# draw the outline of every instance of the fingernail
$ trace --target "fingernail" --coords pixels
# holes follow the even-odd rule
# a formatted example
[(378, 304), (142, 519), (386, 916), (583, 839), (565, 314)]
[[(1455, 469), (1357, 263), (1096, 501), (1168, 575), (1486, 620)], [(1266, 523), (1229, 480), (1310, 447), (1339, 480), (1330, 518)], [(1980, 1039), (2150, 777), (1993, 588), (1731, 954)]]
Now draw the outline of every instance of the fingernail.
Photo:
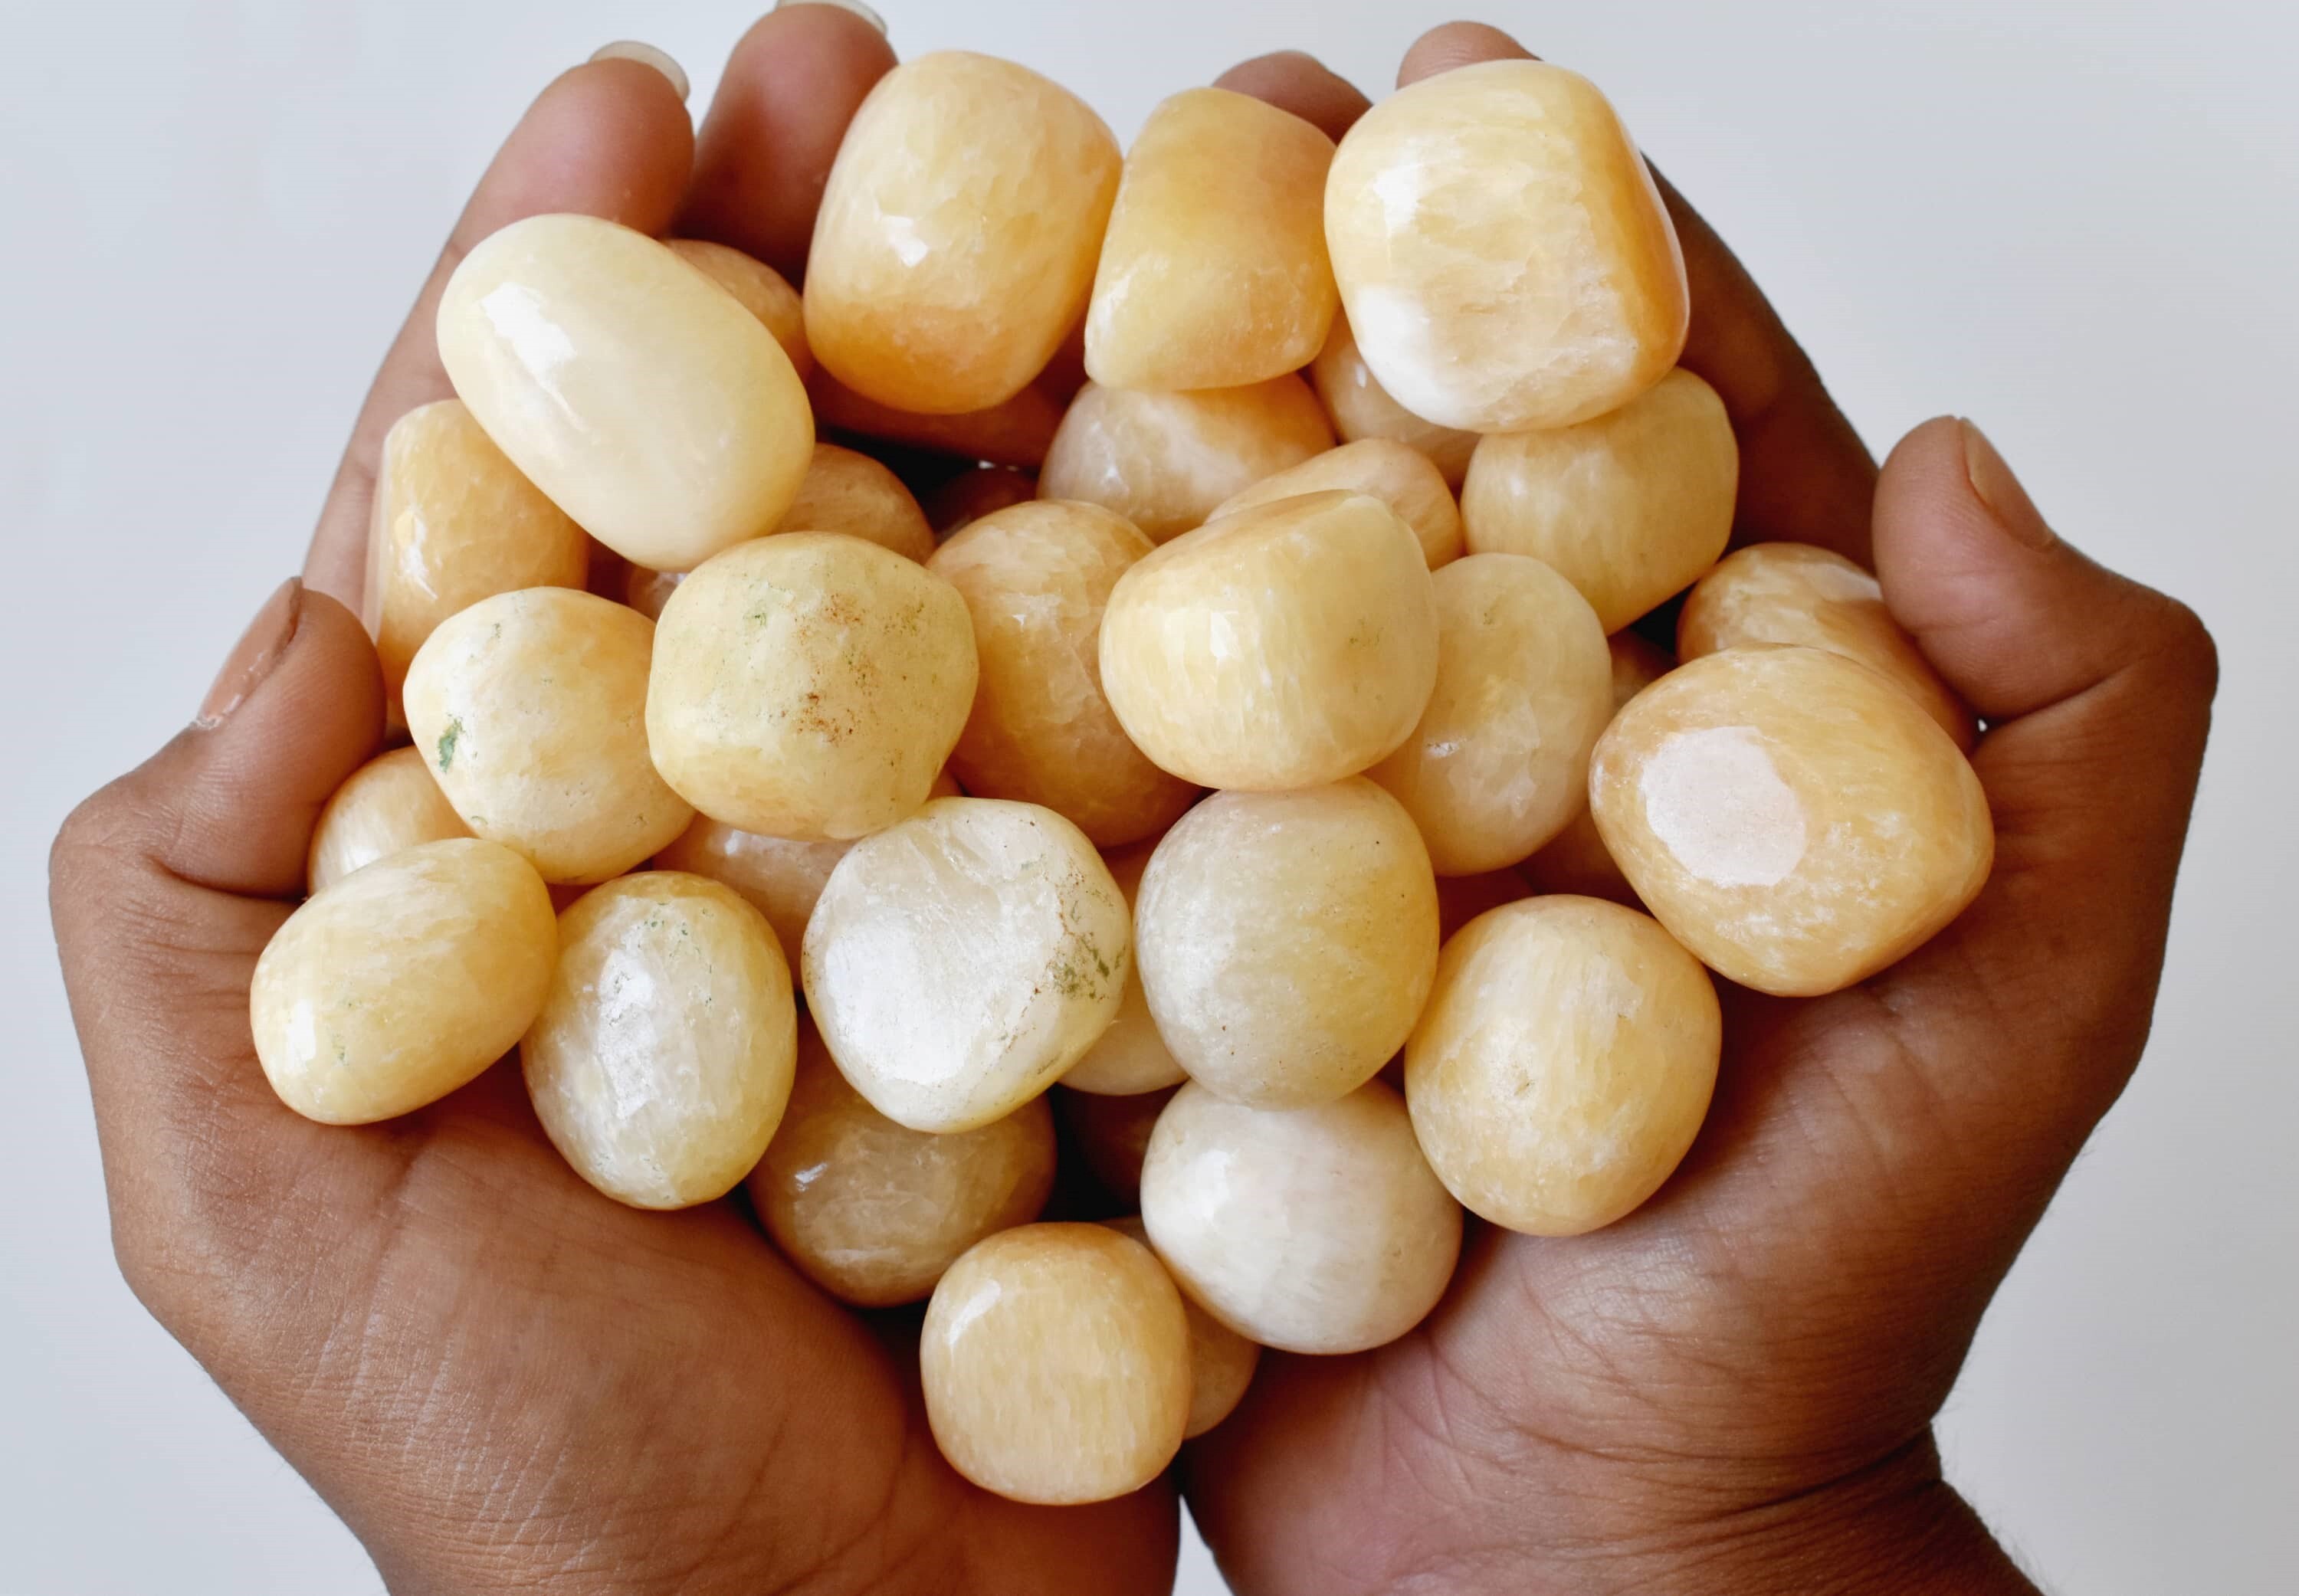
[(603, 45), (589, 58), (592, 62), (613, 59), (630, 60), (655, 70), (670, 83), (682, 101), (689, 96), (690, 84), (686, 74), (676, 60), (658, 47), (636, 40), (620, 40)]
[(300, 579), (290, 578), (268, 599), (230, 654), (203, 701), (193, 725), (207, 731), (220, 726), (261, 686), (294, 636), (299, 617), (303, 591)]
[(2058, 541), (2004, 459), (1976, 425), (1967, 419), (1960, 419), (1968, 479), (1976, 494), (1993, 514), (2001, 526), (2015, 540), (2033, 549), (2046, 549)]
[(888, 25), (880, 14), (859, 0), (777, 0), (773, 9), (778, 11), (803, 4), (819, 4), (846, 11), (862, 19), (884, 37), (888, 34)]

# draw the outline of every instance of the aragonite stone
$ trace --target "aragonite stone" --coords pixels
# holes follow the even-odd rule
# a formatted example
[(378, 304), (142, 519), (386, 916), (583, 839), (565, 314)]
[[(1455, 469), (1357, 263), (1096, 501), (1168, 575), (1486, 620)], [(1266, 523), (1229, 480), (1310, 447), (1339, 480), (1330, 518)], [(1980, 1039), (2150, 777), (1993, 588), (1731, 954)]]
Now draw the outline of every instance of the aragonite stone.
[(1101, 238), (1120, 178), (1120, 150), (1106, 124), (1075, 95), (1023, 67), (984, 55), (951, 51), (927, 54), (893, 69), (871, 90), (847, 128), (823, 194), (808, 261), (805, 288), (807, 334), (818, 361), (851, 389), (903, 411), (942, 415), (982, 409), (1014, 397), (1044, 367), (1086, 305)]
[(810, 375), (815, 365), (805, 338), (803, 304), (799, 292), (775, 269), (728, 245), (703, 240), (674, 238), (665, 241), (668, 248), (736, 299), (764, 326), (784, 352), (801, 382)]
[[(1062, 1077), (1062, 1086), (1081, 1093), (1122, 1096), (1152, 1093), (1178, 1085), (1187, 1075), (1160, 1034), (1142, 988), (1139, 955), (1129, 963), (1118, 1013), (1094, 1044)], [(1108, 853), (1104, 860), (1131, 911), (1136, 902), (1141, 878), (1152, 856), (1153, 845), (1143, 843)], [(1137, 1183), (1141, 1145), (1146, 1145), (1147, 1123), (1133, 1155), (1133, 1180)]]
[[(1594, 897), (1638, 909), (1644, 907), (1604, 844), (1589, 809), (1584, 801), (1564, 828), (1523, 865), (1523, 874), (1537, 892)], [(1623, 631), (1606, 640), (1612, 664), (1614, 715), (1638, 692), (1674, 668), (1675, 659), (1631, 632)]]
[(375, 757), (353, 773), (328, 800), (314, 827), (307, 855), (307, 890), (317, 892), (376, 860), (424, 843), (470, 835), (415, 748), (401, 748)]
[(780, 533), (835, 533), (860, 538), (922, 563), (934, 551), (934, 539), (920, 507), (899, 476), (882, 463), (864, 454), (837, 445), (818, 442), (796, 497), (776, 530)]
[(279, 927), (257, 963), (249, 996), (254, 1046), (267, 1079), (285, 1104), (307, 1118), (330, 1124), (369, 1123), (411, 1112), (468, 1084), (516, 1044), (542, 1006), (558, 954), (556, 922), (544, 883), (527, 862), (501, 844), (455, 838), (401, 850), (317, 893)]
[(944, 1458), (972, 1483), (1014, 1501), (1044, 1504), (1080, 1504), (1126, 1494), (1155, 1480), (1177, 1453), (1191, 1411), (1189, 1323), (1174, 1284), (1150, 1248), (1102, 1225), (1036, 1224), (1007, 1230), (977, 1245), (952, 1265), (934, 1291), (920, 1336), (922, 1387), (930, 1428)]
[(1130, 1096), (1111, 1096), (1072, 1090), (1065, 1083), (1051, 1093), (1058, 1116), (1086, 1170), (1122, 1205), (1138, 1207), (1141, 1169), (1155, 1121), (1179, 1088), (1173, 1087)]
[(1071, 402), (1044, 457), (1038, 489), (1041, 498), (1090, 501), (1124, 516), (1158, 543), (1200, 525), (1222, 501), (1270, 475), (1333, 447), (1334, 436), (1314, 395), (1298, 376), (1287, 375), (1247, 387), (1155, 393), (1088, 384)]
[(1328, 178), (1325, 220), (1328, 244), (1346, 311), (1365, 359), (1385, 389), (1411, 413), (1449, 426), (1486, 434), (1568, 426), (1615, 409), (1659, 380), (1677, 362), (1689, 320), (1689, 288), (1675, 232), (1647, 170), (1612, 106), (1585, 78), (1531, 60), (1502, 60), (1458, 68), (1404, 88), (1362, 117), (1342, 139)]
[(550, 882), (583, 884), (604, 881), (631, 869), (683, 831), (694, 812), (658, 774), (649, 754), (644, 713), (655, 627), (643, 615), (587, 592), (544, 587), (496, 596), (465, 609), (436, 628), (410, 667), (404, 695), (410, 733), (436, 782), (473, 834), (509, 845), (527, 856)]
[(1333, 492), (1299, 496), (1233, 514), (1165, 544), (1125, 571), (1106, 604), (1100, 644), (1102, 688), (1131, 740), (1159, 766), (1200, 786), (1267, 790), (1318, 785), (1364, 771), (1401, 745), (1426, 707), (1436, 679), (1439, 648), (1436, 603), (1419, 541), (1390, 508), (1367, 495)]
[[(1258, 1362), (1261, 1347), (1222, 1324), (1185, 1295), (1182, 1298), (1188, 1323), (1191, 1379), (1191, 1401), (1184, 1438), (1194, 1438), (1215, 1426), (1232, 1412), (1245, 1395)], [(1101, 1222), (1147, 1247), (1151, 1245), (1145, 1225), (1137, 1215), (1126, 1215)]]
[(778, 343), (747, 309), (655, 239), (586, 215), (542, 215), (513, 222), (476, 245), (450, 278), (436, 317), (440, 356), (459, 398), (520, 472), (595, 538), (633, 563), (657, 569), (686, 570), (721, 550), (773, 529), (797, 491), (814, 439), (804, 386)]
[(1901, 958), (1952, 921), (1982, 888), (1993, 857), (1993, 833), (1986, 795), (1964, 756), (1915, 701), (1880, 672), (1837, 654), (1805, 648), (1724, 650), (1683, 665), (1630, 702), (1599, 740), (1590, 768), (1590, 806), (1606, 848), (1658, 921), (1706, 965), (1739, 984), (1780, 996), (1814, 996), (1849, 986)]
[(1036, 805), (959, 797), (934, 800), (909, 818), (856, 844), (833, 872), (805, 932), (801, 967), (808, 1006), (842, 1074), (884, 1115), (917, 1130), (955, 1133), (988, 1124), (1040, 1094), (1083, 1055), (1116, 1015), (1132, 952), (1126, 903), (1092, 846), (1071, 823)]
[(1463, 525), (1456, 500), (1441, 473), (1428, 457), (1407, 443), (1379, 438), (1342, 444), (1261, 481), (1218, 505), (1208, 519), (1303, 493), (1333, 490), (1364, 492), (1384, 501), (1412, 528), (1421, 543), (1427, 566), (1432, 571), (1459, 557), (1464, 550)]
[(1195, 1084), (1184, 1087), (1161, 1115), (1151, 1137), (1141, 1181), (1141, 1214), (1156, 1251), (1185, 1293), (1231, 1329), (1266, 1347), (1324, 1355), (1366, 1351), (1395, 1340), (1418, 1324), (1441, 1298), (1458, 1258), (1462, 1211), (1422, 1157), (1401, 1096), (1375, 1081), (1334, 1102), (1293, 1110), (1260, 1109), (1228, 1103)]
[(1772, 644), (1816, 647), (1872, 666), (1907, 691), (1963, 750), (1974, 746), (1976, 730), (1971, 712), (1939, 675), (1888, 609), (1876, 577), (1840, 554), (1811, 545), (1772, 542), (1744, 548), (1718, 563), (1694, 588), (1680, 613), (1677, 636), (1679, 655), (1687, 660), (1728, 649)]
[(1307, 121), (1261, 100), (1221, 88), (1201, 87), (1171, 95), (1153, 109), (1130, 149), (1101, 249), (1085, 331), (1084, 364), (1092, 380), (1112, 387), (1169, 391), (1241, 386), (1291, 373), (1310, 361), (1325, 339), (1339, 301), (1323, 236), (1324, 188), (1335, 146), (1327, 136)]
[(820, 428), (1033, 472), (1046, 457), (1067, 402), (1033, 384), (995, 406), (953, 414), (922, 414), (901, 410), (853, 392), (819, 367), (807, 385)]
[(1053, 1186), (1057, 1154), (1051, 1112), (1043, 1098), (1033, 1099), (1003, 1118), (971, 1131), (938, 1135), (905, 1129), (877, 1112), (840, 1075), (810, 1021), (801, 1018), (795, 1085), (779, 1129), (747, 1183), (758, 1215), (786, 1258), (825, 1291), (859, 1307), (886, 1307), (924, 1299), (952, 1262), (979, 1240), (1036, 1219)]
[(620, 1202), (647, 1209), (677, 1209), (715, 1200), (741, 1182), (767, 1148), (791, 1095), (796, 1040), (793, 987), (786, 960), (764, 917), (730, 889), (701, 876), (659, 869), (623, 877), (586, 891), (560, 919), (560, 955), (549, 996), (521, 1046), (524, 1078), (538, 1118), (553, 1144), (586, 1182)]
[(938, 538), (946, 538), (985, 516), (1010, 506), (1030, 501), (1037, 496), (1036, 478), (1026, 472), (1000, 466), (980, 466), (959, 473), (929, 494), (924, 508), (930, 525)]
[(1383, 438), (1402, 442), (1426, 455), (1436, 466), (1451, 491), (1459, 491), (1478, 439), (1477, 434), (1443, 426), (1407, 412), (1384, 390), (1365, 364), (1345, 314), (1336, 316), (1328, 339), (1308, 368), (1308, 376), (1335, 432), (1346, 442)]
[(1576, 897), (1544, 897), (1518, 902), (1481, 916), (1447, 943), (1433, 994), (1406, 1051), (1406, 1092), (1418, 1145), (1445, 1187), (1471, 1211), (1513, 1230), (1543, 1236), (1577, 1236), (1631, 1213), (1663, 1185), (1689, 1148), (1706, 1115), (1718, 1071), (1722, 1030), (1718, 1001), (1706, 971), (1650, 917), (1611, 903)]

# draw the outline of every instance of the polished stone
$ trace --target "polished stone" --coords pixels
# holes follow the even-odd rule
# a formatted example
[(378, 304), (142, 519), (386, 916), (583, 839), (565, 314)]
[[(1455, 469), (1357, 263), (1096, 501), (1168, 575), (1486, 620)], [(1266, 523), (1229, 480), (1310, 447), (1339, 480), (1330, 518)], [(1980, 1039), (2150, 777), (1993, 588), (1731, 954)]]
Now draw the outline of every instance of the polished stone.
[(1412, 414), (1388, 394), (1365, 364), (1345, 314), (1337, 316), (1326, 343), (1308, 368), (1308, 376), (1338, 437), (1346, 442), (1386, 439), (1407, 443), (1429, 458), (1456, 493), (1460, 489), (1479, 437), (1475, 433), (1443, 426)]
[(1413, 529), (1422, 546), (1427, 566), (1432, 571), (1459, 557), (1465, 548), (1463, 524), (1456, 500), (1441, 473), (1428, 457), (1408, 444), (1388, 439), (1368, 439), (1340, 445), (1266, 478), (1217, 505), (1208, 520), (1282, 499), (1321, 491), (1338, 490), (1362, 492), (1381, 500)]
[(306, 886), (313, 894), (372, 862), (419, 844), (470, 835), (468, 828), (444, 797), (417, 749), (410, 747), (391, 750), (362, 765), (332, 795), (315, 824), (307, 853)]
[[(1585, 801), (1563, 830), (1522, 865), (1523, 875), (1537, 892), (1595, 897), (1640, 910), (1642, 904), (1606, 848)], [(1631, 632), (1623, 631), (1606, 640), (1612, 667), (1612, 715), (1615, 716), (1635, 694), (1675, 667), (1676, 659)]]
[[(1118, 1013), (1094, 1044), (1063, 1076), (1061, 1085), (1075, 1092), (1115, 1096), (1132, 1096), (1156, 1092), (1179, 1085), (1187, 1074), (1166, 1044), (1148, 1005), (1141, 977), (1137, 930), (1137, 957), (1129, 963)], [(1137, 900), (1141, 881), (1153, 852), (1154, 844), (1144, 842), (1108, 853), (1104, 859), (1131, 912)], [(1138, 1186), (1140, 1152), (1146, 1144), (1147, 1125), (1144, 1121), (1131, 1157), (1132, 1172), (1126, 1178)]]
[(810, 375), (815, 365), (805, 337), (803, 302), (799, 292), (776, 269), (728, 245), (703, 240), (676, 238), (665, 240), (668, 248), (736, 299), (766, 327), (786, 354), (801, 382)]
[[(1261, 1347), (1221, 1323), (1184, 1294), (1183, 1300), (1188, 1327), (1192, 1393), (1184, 1439), (1194, 1438), (1215, 1426), (1229, 1415), (1243, 1399), (1258, 1363)], [(1101, 1221), (1146, 1247), (1153, 1245), (1139, 1216), (1129, 1215)]]

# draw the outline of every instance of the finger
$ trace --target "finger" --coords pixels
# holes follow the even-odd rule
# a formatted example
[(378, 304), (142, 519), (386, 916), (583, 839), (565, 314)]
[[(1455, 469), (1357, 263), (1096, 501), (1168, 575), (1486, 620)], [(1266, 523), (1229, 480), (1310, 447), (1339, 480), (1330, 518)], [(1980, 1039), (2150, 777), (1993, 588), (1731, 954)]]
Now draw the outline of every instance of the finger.
[(538, 213), (572, 211), (602, 216), (652, 234), (666, 231), (686, 186), (694, 140), (681, 93), (661, 71), (627, 56), (595, 61), (562, 74), (544, 90), (512, 131), (484, 175), (390, 349), (364, 403), (320, 519), (304, 568), (305, 583), (356, 608), (361, 597), (369, 518), (382, 439), (393, 423), (411, 409), (452, 394), (437, 353), (435, 322), (438, 300), (453, 269), (478, 241), (511, 221)]
[(1284, 51), (1253, 58), (1228, 70), (1215, 80), (1216, 87), (1250, 95), (1302, 118), (1337, 142), (1370, 106), (1370, 101), (1350, 83), (1331, 71), (1312, 56), (1299, 51)]

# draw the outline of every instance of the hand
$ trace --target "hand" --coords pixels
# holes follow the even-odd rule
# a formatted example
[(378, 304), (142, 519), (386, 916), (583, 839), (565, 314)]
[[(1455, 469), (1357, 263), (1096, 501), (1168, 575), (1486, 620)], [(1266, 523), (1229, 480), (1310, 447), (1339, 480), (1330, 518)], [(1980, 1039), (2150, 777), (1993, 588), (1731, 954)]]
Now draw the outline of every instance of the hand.
[[(1689, 365), (1722, 394), (1740, 442), (1743, 474), (1736, 539), (1821, 542), (1874, 566), (1894, 614), (1990, 726), (1974, 757), (1998, 827), (1996, 871), (1981, 898), (1931, 945), (1861, 987), (1807, 1003), (1727, 990), (1727, 1049), (1713, 1113), (1682, 1170), (1644, 1210), (1593, 1236), (1555, 1241), (1480, 1229), (1441, 1307), (1406, 1340), (1351, 1359), (1266, 1358), (1244, 1406), (1186, 1457), (1188, 1501), (1224, 1570), (1241, 1592), (1332, 1596), (1353, 1592), (2019, 1592), (2032, 1590), (1942, 1479), (1930, 1428), (1988, 1300), (2085, 1138), (2129, 1078), (2144, 1045), (2216, 676), (2212, 641), (2184, 607), (2104, 570), (2054, 538), (1991, 446), (1962, 422), (1931, 421), (1905, 438), (1880, 473), (1762, 297), (1713, 233), (1669, 190), (1693, 285)], [(1248, 62), (1224, 81), (1307, 115), (1337, 136), (1366, 102), (1304, 56)], [(1399, 82), (1524, 50), (1494, 29), (1458, 23), (1425, 35), (1406, 57)]]

